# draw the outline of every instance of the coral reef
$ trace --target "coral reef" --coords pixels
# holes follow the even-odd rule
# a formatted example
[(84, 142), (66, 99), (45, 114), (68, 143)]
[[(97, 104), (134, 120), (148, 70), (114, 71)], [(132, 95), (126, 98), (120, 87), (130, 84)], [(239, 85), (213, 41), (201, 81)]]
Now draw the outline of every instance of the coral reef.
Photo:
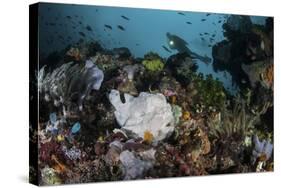
[[(134, 58), (126, 47), (110, 50), (102, 49), (98, 43), (81, 44), (77, 46), (69, 47), (58, 55), (63, 59), (55, 66), (43, 65), (37, 74), (40, 105), (38, 132), (33, 133), (32, 142), (36, 143), (37, 135), (39, 139), (39, 164), (38, 168), (40, 185), (50, 185), (92, 182), (189, 176), (213, 174), (273, 171), (273, 75), (273, 60), (269, 48), (265, 46), (270, 45), (268, 31), (264, 29), (254, 28), (253, 24), (247, 28), (242, 28), (250, 21), (243, 18), (232, 18), (225, 24), (232, 24), (227, 30), (226, 36), (231, 40), (239, 32), (242, 36), (254, 33), (264, 41), (264, 55), (254, 54), (256, 46), (249, 41), (243, 50), (243, 61), (234, 60), (233, 49), (238, 48), (236, 43), (224, 41), (216, 45), (213, 49), (214, 58), (220, 69), (228, 69), (238, 62), (238, 69), (245, 79), (243, 86), (236, 96), (232, 95), (226, 91), (222, 82), (209, 75), (204, 75), (196, 72), (197, 68), (196, 64), (187, 53), (180, 53), (172, 55), (166, 60), (155, 53), (148, 53), (142, 58)], [(247, 57), (247, 47), (250, 52)], [(250, 58), (254, 55), (255, 59)]]

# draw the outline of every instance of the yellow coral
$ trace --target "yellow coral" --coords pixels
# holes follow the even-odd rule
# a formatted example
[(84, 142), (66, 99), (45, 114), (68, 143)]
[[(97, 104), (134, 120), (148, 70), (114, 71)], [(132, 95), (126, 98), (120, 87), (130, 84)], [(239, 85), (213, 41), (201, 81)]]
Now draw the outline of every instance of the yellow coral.
[(164, 67), (164, 63), (160, 60), (162, 59), (155, 59), (151, 60), (143, 60), (142, 63), (147, 70), (154, 72), (161, 71)]
[(149, 131), (145, 131), (144, 134), (144, 141), (148, 143), (151, 143), (153, 139), (153, 134)]
[(189, 111), (185, 111), (183, 114), (182, 118), (185, 120), (189, 120), (191, 117), (191, 115)]
[(64, 136), (60, 134), (57, 136), (57, 139), (59, 142), (64, 141)]

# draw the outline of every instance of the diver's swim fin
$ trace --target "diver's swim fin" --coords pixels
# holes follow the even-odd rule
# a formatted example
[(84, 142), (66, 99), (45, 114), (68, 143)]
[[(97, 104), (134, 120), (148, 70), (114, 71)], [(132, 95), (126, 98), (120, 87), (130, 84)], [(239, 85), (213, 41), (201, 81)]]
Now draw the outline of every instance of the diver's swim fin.
[(206, 56), (201, 56), (200, 60), (205, 63), (207, 64), (211, 63), (212, 59), (209, 57), (205, 55)]
[(204, 56), (198, 55), (200, 54), (192, 53), (192, 58), (197, 59), (207, 64), (211, 63), (211, 61), (212, 59), (206, 55)]

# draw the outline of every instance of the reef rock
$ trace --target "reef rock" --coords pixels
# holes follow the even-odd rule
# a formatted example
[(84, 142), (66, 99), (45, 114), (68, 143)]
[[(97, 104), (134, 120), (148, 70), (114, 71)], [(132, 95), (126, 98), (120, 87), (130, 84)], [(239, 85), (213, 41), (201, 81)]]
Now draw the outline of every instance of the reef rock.
[[(231, 43), (226, 40), (224, 40), (214, 45), (212, 51), (212, 55), (216, 63), (217, 64), (222, 64), (221, 66), (225, 65), (226, 66), (227, 62), (228, 64), (231, 58)], [(217, 65), (214, 65), (215, 69), (217, 66)]]
[(172, 75), (180, 82), (183, 84), (187, 84), (190, 82), (191, 74), (197, 70), (198, 68), (198, 67), (195, 61), (193, 60), (192, 59), (188, 53), (177, 53), (179, 54), (172, 55), (168, 58), (166, 64), (165, 63), (165, 68), (171, 71)]
[(231, 15), (227, 20), (225, 24), (223, 26), (225, 29), (237, 32), (245, 33), (250, 32), (252, 27), (252, 23), (250, 18), (249, 16)]
[(132, 133), (138, 137), (144, 138), (145, 132), (150, 132), (153, 136), (153, 140), (158, 141), (162, 140), (168, 136), (174, 129), (174, 120), (172, 110), (170, 104), (168, 104), (164, 95), (160, 94), (150, 94), (142, 91), (138, 97), (134, 97), (128, 94), (124, 94), (125, 103), (123, 103), (120, 98), (120, 93), (116, 90), (111, 90), (111, 92), (109, 95), (109, 100), (116, 110), (114, 113), (118, 123), (122, 128), (122, 129)]
[(152, 161), (146, 160), (142, 160), (137, 157), (134, 153), (127, 150), (125, 151), (123, 151), (120, 155), (120, 160), (124, 168), (124, 172), (125, 176), (124, 175), (124, 180), (128, 180), (133, 179), (143, 178), (143, 174), (148, 170), (153, 167), (153, 165)]
[(123, 67), (123, 72), (124, 70), (127, 74), (129, 80), (132, 81), (134, 78), (135, 73), (139, 71), (143, 71), (144, 67), (139, 64), (136, 64), (132, 65), (127, 65)]
[(257, 83), (261, 83), (265, 88), (269, 88), (273, 87), (273, 59), (271, 58), (269, 58), (263, 61), (257, 61), (252, 63), (248, 65), (244, 64), (242, 64), (242, 69), (247, 75), (249, 79), (251, 86), (251, 87), (255, 88), (257, 84)]

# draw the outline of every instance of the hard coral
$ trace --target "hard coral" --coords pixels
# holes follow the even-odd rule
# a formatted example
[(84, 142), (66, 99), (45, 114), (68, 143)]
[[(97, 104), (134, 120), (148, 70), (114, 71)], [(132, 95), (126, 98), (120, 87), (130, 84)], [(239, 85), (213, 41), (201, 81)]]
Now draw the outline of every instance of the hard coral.
[(81, 60), (81, 56), (80, 52), (78, 48), (71, 47), (67, 52), (66, 55), (73, 58), (75, 61), (80, 61)]
[(226, 99), (226, 92), (223, 86), (222, 82), (221, 82), (218, 80), (213, 78), (212, 75), (207, 75), (205, 80), (202, 74), (198, 74), (193, 76), (193, 80), (195, 85), (195, 87), (197, 90), (198, 91), (195, 97), (201, 102), (198, 102), (205, 105), (203, 106), (212, 106), (218, 108), (216, 109), (220, 109), (223, 105)]
[(142, 63), (147, 70), (153, 72), (157, 72), (161, 71), (164, 67), (164, 65), (163, 61), (159, 55), (155, 53), (151, 52), (147, 54), (146, 53), (144, 60), (143, 59)]
[(261, 75), (262, 80), (267, 87), (268, 88), (272, 88), (273, 90), (274, 74), (274, 69), (273, 64), (270, 64)]

